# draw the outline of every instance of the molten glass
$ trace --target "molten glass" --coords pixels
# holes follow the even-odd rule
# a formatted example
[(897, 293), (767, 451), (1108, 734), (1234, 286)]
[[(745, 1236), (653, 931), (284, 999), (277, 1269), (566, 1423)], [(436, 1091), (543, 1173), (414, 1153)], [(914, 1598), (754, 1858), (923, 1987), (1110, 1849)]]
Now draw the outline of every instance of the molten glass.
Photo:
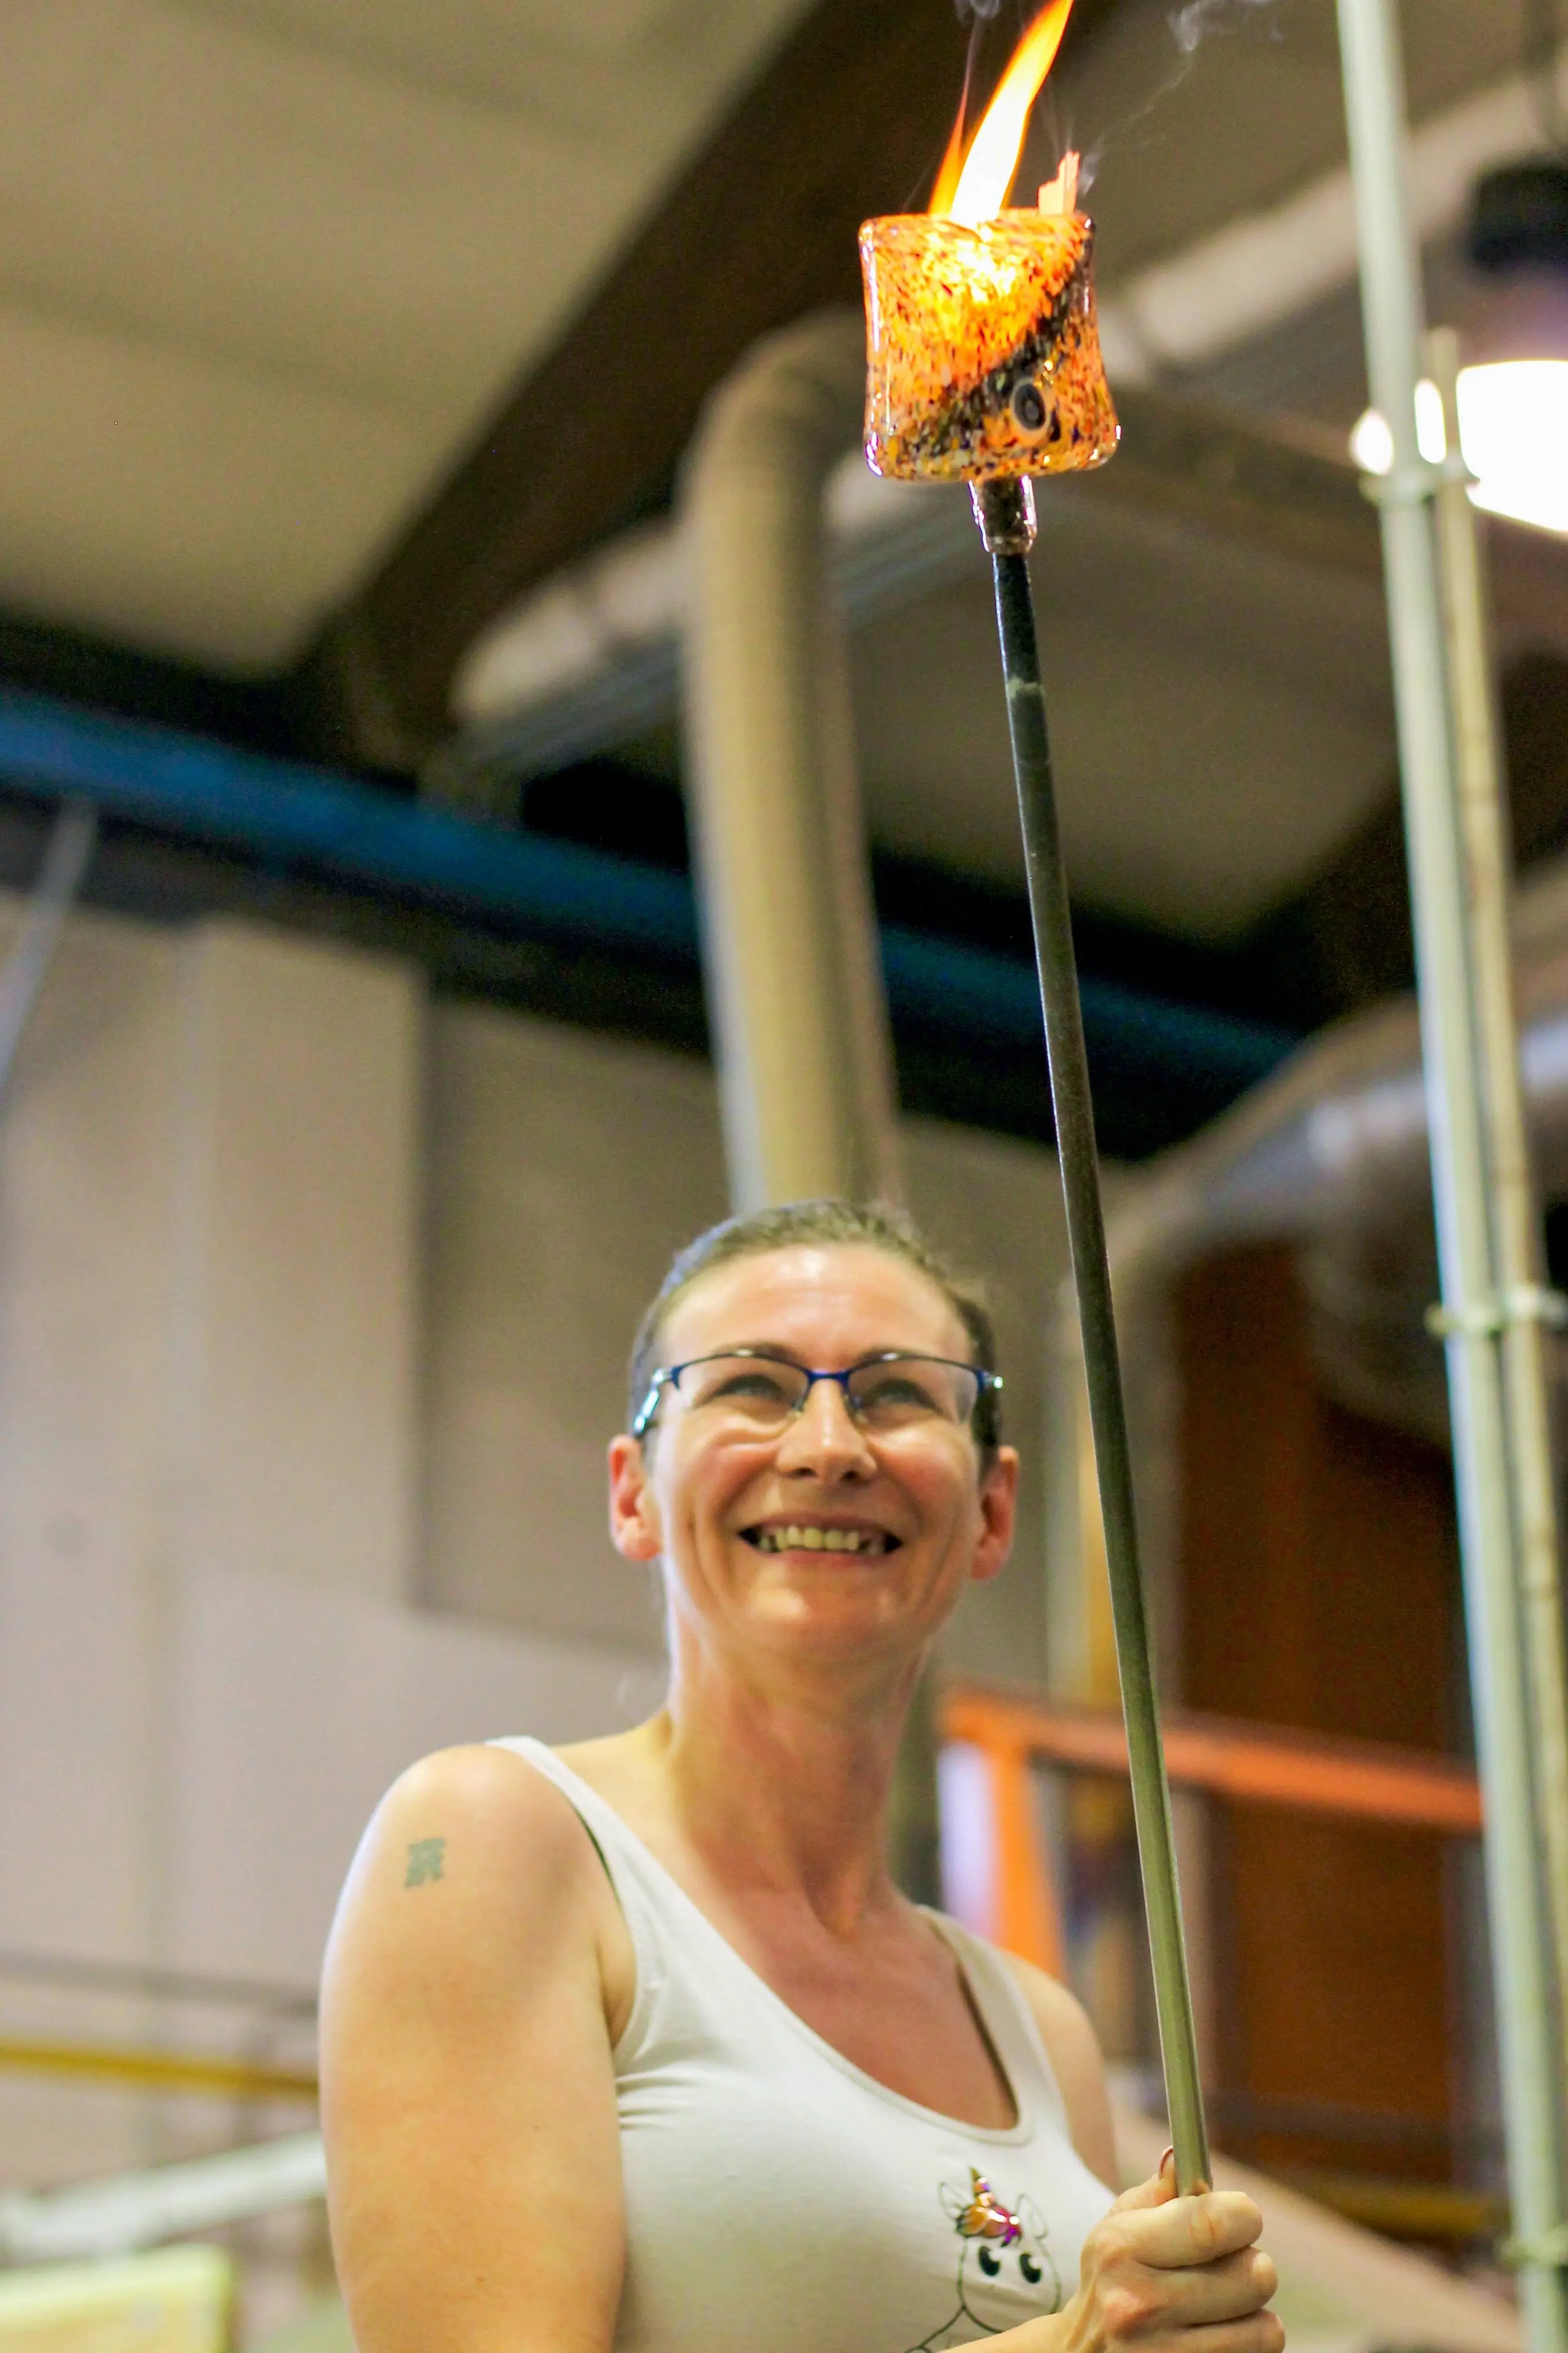
[(1088, 469), (1106, 461), (1117, 446), (1120, 429), (1101, 362), (1092, 287), (1093, 224), (1082, 214), (1014, 209), (973, 227), (936, 215), (888, 216), (864, 224), (859, 240), (867, 304), (868, 360), (865, 454), (875, 473), (900, 479), (982, 480)]

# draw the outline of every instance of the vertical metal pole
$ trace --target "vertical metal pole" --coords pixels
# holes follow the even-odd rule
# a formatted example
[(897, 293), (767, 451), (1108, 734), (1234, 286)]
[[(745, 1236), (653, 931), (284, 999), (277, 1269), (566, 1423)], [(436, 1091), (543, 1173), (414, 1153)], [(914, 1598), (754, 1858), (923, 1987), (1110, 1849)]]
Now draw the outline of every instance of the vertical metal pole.
[(1568, 2277), (1557, 2089), (1562, 2060), (1552, 2020), (1514, 1569), (1515, 1531), (1509, 1478), (1476, 1005), (1466, 921), (1464, 867), (1456, 799), (1441, 598), (1432, 507), (1437, 479), (1420, 456), (1415, 415), (1421, 348), (1420, 280), (1405, 182), (1405, 103), (1393, 0), (1339, 0), (1339, 20), (1362, 263), (1363, 323), (1372, 395), (1393, 435), (1394, 464), (1379, 492), (1415, 942), (1460, 1528), (1479, 1760), (1487, 1809), (1486, 1853), (1514, 2233), (1531, 2353), (1568, 2353)]
[(1488, 1136), (1504, 1377), (1504, 1413), (1514, 1501), (1518, 1580), (1531, 1705), (1535, 1795), (1542, 1832), (1559, 2027), (1568, 2021), (1568, 1666), (1562, 1607), (1560, 1529), (1553, 1469), (1544, 1323), (1560, 1320), (1563, 1303), (1542, 1285), (1541, 1227), (1525, 1121), (1511, 953), (1511, 846), (1504, 808), (1489, 649), (1483, 556), (1460, 444), (1458, 396), (1459, 340), (1450, 328), (1427, 335), (1428, 364), (1444, 407), (1446, 451), (1436, 504), (1458, 794)]
[(864, 322), (847, 310), (813, 315), (757, 343), (709, 400), (685, 466), (681, 505), (693, 573), (686, 642), (685, 712), (707, 985), (733, 1208), (743, 1211), (817, 1195), (899, 1197), (900, 1187), (892, 1061), (857, 771), (843, 624), (826, 583), (822, 497), (830, 470), (859, 438), (865, 396)]
[(973, 495), (983, 538), (993, 557), (999, 634), (1047, 1041), (1052, 1100), (1084, 1354), (1167, 2104), (1179, 2191), (1187, 2195), (1212, 2180), (1179, 1894), (1173, 1833), (1138, 1547), (1131, 1467), (1106, 1245), (1091, 1099), (1026, 554), (1035, 534), (1033, 494), (1027, 480), (975, 485)]

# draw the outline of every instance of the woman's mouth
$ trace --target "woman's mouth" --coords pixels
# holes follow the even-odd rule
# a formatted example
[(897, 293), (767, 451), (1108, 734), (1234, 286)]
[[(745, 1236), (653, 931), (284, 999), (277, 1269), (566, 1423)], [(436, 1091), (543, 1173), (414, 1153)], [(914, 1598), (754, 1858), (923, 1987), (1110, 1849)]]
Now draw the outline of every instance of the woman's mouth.
[(805, 1550), (852, 1555), (861, 1556), (884, 1555), (898, 1548), (899, 1540), (887, 1530), (864, 1525), (849, 1525), (804, 1519), (758, 1524), (742, 1531), (743, 1539), (763, 1553), (774, 1554)]

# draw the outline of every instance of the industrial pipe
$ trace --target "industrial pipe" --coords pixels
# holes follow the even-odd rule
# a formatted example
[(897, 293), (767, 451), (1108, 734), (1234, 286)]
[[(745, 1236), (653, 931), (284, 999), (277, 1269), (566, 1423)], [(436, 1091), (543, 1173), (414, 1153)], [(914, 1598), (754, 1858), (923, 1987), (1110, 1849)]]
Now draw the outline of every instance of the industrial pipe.
[(1363, 322), (1372, 397), (1390, 427), (1394, 459), (1379, 490), (1410, 875), (1458, 1502), (1480, 1768), (1487, 1804), (1486, 1859), (1496, 1976), (1504, 2111), (1522, 2304), (1531, 2353), (1568, 2353), (1568, 2221), (1560, 2112), (1562, 2048), (1553, 2015), (1542, 1859), (1537, 1841), (1499, 1326), (1499, 1272), (1492, 1229), (1475, 979), (1466, 921), (1466, 880), (1453, 761), (1442, 601), (1432, 509), (1437, 477), (1420, 454), (1415, 404), (1422, 370), (1419, 268), (1405, 185), (1405, 111), (1393, 0), (1339, 0), (1339, 22), (1362, 264)]
[(891, 1058), (856, 772), (843, 625), (827, 586), (823, 499), (830, 470), (858, 435), (864, 393), (864, 335), (855, 314), (828, 311), (764, 339), (709, 400), (686, 466), (681, 497), (693, 573), (686, 650), (686, 715), (706, 976), (732, 1201), (737, 1209), (823, 1195), (898, 1197)]
[[(105, 816), (335, 877), (351, 884), (422, 900), (466, 920), (495, 923), (563, 944), (686, 965), (698, 957), (699, 931), (694, 894), (686, 876), (542, 835), (505, 831), (314, 768), (264, 757), (169, 729), (126, 721), (0, 687), (0, 786), (81, 802)], [(1277, 1028), (1091, 978), (1082, 991), (1091, 1050), (1128, 1071), (1181, 1074), (1226, 1101), (1277, 1064), (1293, 1041)], [(1033, 969), (1026, 961), (889, 924), (879, 932), (885, 986), (897, 1016), (973, 1044), (1032, 1047), (1038, 1039), (1038, 1008)]]
[(1525, 1126), (1510, 934), (1510, 844), (1505, 821), (1479, 534), (1458, 434), (1459, 338), (1447, 328), (1427, 336), (1428, 365), (1443, 403), (1446, 448), (1436, 506), (1448, 652), (1455, 754), (1479, 1023), (1500, 1301), (1502, 1318), (1503, 1399), (1516, 1525), (1517, 1566), (1535, 1761), (1535, 1793), (1542, 1836), (1558, 2019), (1568, 2026), (1568, 1664), (1562, 1608), (1560, 1530), (1552, 1456), (1543, 1309), (1562, 1314), (1562, 1304), (1544, 1295), (1541, 1219)]

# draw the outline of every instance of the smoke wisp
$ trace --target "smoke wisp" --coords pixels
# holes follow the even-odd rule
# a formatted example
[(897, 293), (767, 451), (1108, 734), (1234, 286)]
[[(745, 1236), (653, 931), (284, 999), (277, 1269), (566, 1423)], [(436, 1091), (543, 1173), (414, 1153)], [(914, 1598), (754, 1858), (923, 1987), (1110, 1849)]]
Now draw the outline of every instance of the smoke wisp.
[[(1168, 20), (1176, 46), (1185, 58), (1194, 56), (1210, 32), (1237, 29), (1244, 17), (1274, 8), (1277, 0), (1186, 0), (1186, 4), (1171, 11)], [(1267, 27), (1270, 37), (1283, 38), (1282, 28), (1275, 21)]]
[[(1079, 191), (1087, 194), (1110, 152), (1150, 143), (1149, 124), (1196, 66), (1200, 50), (1214, 37), (1247, 34), (1273, 42), (1285, 41), (1289, 0), (1184, 0), (1165, 12), (1164, 24), (1178, 58), (1150, 58), (1152, 70), (1145, 95), (1122, 117), (1091, 134), (1072, 124), (1057, 80), (1048, 79), (1042, 93), (1041, 121), (1032, 137), (1038, 140), (1043, 163), (1072, 147), (1081, 151)], [(953, 0), (956, 16), (969, 30), (968, 55), (959, 116), (960, 135), (966, 130), (979, 79), (979, 61), (990, 26), (1001, 16), (1008, 0)], [(1020, 18), (1026, 22), (1039, 14), (1047, 0), (1014, 0)], [(1147, 38), (1164, 48), (1157, 15), (1147, 21)], [(1563, 0), (1531, 0), (1531, 5), (1555, 9)]]

